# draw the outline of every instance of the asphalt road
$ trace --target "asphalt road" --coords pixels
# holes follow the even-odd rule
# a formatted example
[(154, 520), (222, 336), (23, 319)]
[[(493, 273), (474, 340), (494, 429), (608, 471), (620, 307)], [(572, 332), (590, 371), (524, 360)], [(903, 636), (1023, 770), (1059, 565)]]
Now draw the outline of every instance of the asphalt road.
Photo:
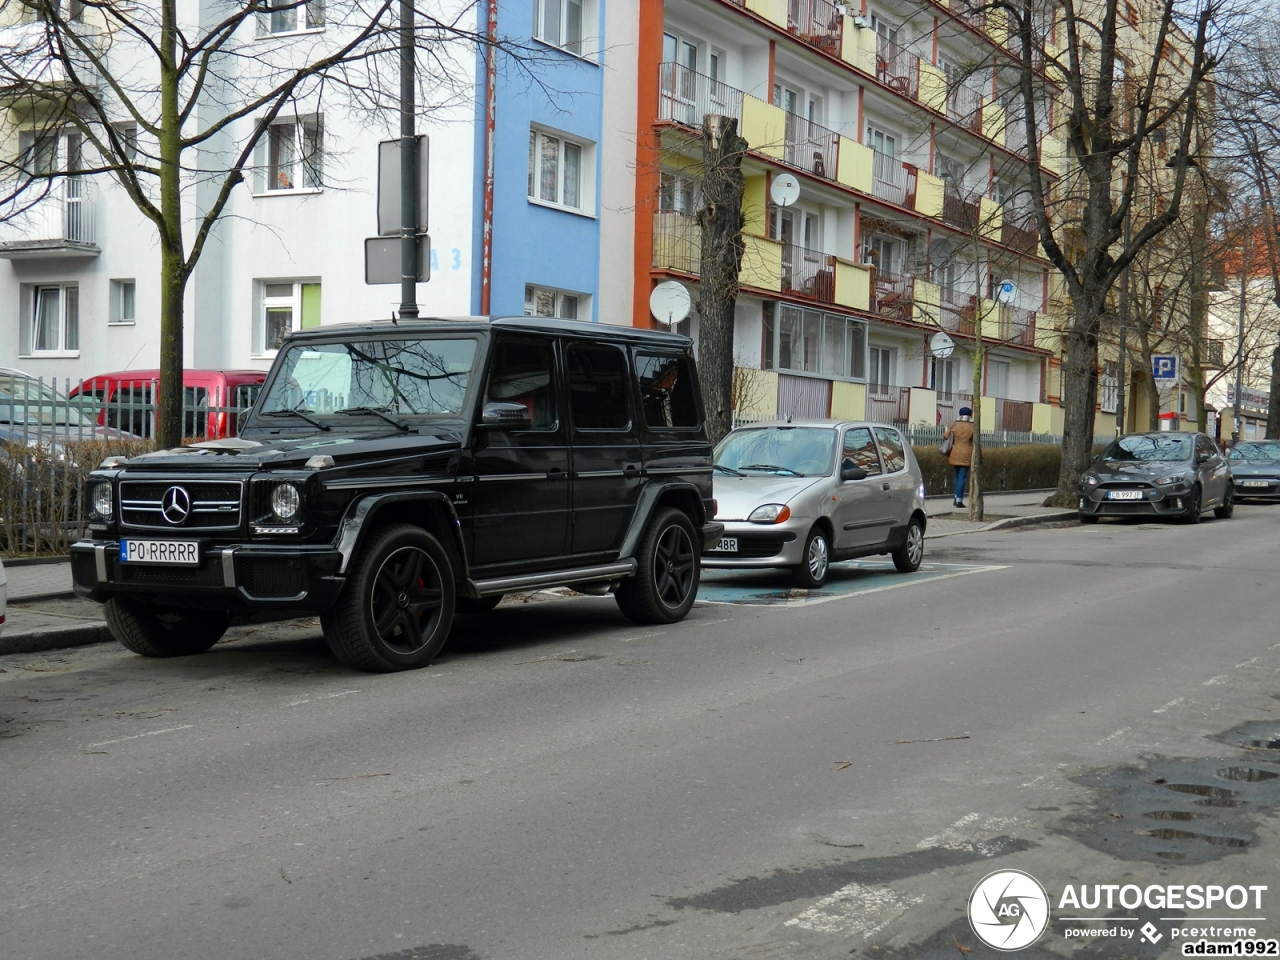
[[(149, 661), (109, 645), (0, 660), (0, 958), (74, 960), (217, 958), (457, 960), (911, 957), (994, 957), (972, 933), (964, 910), (975, 881), (1010, 866), (1033, 874), (1053, 898), (1052, 928), (1024, 956), (1176, 956), (1174, 916), (1228, 916), (1218, 910), (1115, 910), (1112, 930), (1153, 920), (1161, 939), (1069, 939), (1059, 899), (1066, 884), (1269, 884), (1251, 924), (1261, 937), (1280, 935), (1280, 842), (1271, 804), (1280, 801), (1280, 717), (1279, 507), (1239, 506), (1232, 521), (1036, 529), (930, 540), (931, 571), (915, 579), (865, 569), (846, 574), (825, 602), (789, 594), (785, 580), (760, 575), (707, 593), (736, 603), (700, 603), (682, 625), (637, 629), (605, 598), (556, 599), (506, 607), (461, 625), (437, 666), (405, 675), (363, 676), (336, 665), (309, 623), (243, 629), (204, 657)], [(1252, 750), (1207, 738), (1247, 723)]]

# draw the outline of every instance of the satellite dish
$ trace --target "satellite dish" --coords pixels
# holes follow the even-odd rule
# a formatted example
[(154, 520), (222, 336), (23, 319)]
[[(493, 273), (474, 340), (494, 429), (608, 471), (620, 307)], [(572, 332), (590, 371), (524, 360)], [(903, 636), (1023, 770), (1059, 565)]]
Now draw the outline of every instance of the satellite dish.
[(930, 349), (933, 356), (939, 359), (945, 359), (951, 356), (954, 351), (955, 344), (952, 338), (946, 332), (939, 332), (934, 334), (930, 341)]
[(652, 290), (649, 300), (649, 304), (652, 315), (661, 323), (667, 326), (673, 326), (683, 320), (690, 314), (692, 306), (692, 298), (687, 288), (680, 281), (668, 280), (659, 284)]
[(1018, 290), (1016, 284), (1011, 280), (1005, 280), (999, 285), (996, 295), (996, 300), (1002, 304), (1011, 304), (1016, 298)]
[(800, 195), (800, 185), (798, 179), (793, 174), (785, 173), (773, 178), (770, 187), (770, 197), (776, 205), (783, 207), (793, 205)]

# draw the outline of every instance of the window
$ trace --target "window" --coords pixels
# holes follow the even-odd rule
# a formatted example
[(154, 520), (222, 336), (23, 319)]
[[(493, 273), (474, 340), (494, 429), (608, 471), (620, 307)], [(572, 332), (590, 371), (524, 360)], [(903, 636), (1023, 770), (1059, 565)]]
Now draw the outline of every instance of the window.
[(951, 359), (931, 358), (931, 389), (937, 392), (939, 399), (949, 400), (954, 398), (955, 380), (955, 361)]
[(531, 128), (529, 144), (529, 163), (528, 196), (529, 200), (579, 211), (583, 208), (583, 178), (584, 156), (589, 152), (585, 144), (574, 142), (563, 137)]
[(533, 36), (543, 42), (581, 56), (582, 50), (584, 15), (584, 0), (535, 0), (533, 7)]
[(674, 212), (693, 217), (699, 204), (698, 182), (685, 174), (664, 170), (660, 175), (659, 212), (664, 213)]
[(112, 125), (114, 131), (119, 144), (119, 150), (121, 159), (127, 162), (133, 162), (137, 155), (138, 127), (136, 123), (130, 122), (121, 122)]
[(132, 279), (116, 279), (110, 281), (109, 298), (109, 311), (108, 322), (112, 324), (133, 324), (136, 320), (136, 281)]
[(530, 285), (525, 286), (524, 315), (565, 319), (578, 319), (580, 303), (586, 298), (578, 294)]
[(495, 348), (485, 398), (485, 402), (517, 403), (526, 407), (530, 412), (531, 430), (555, 430), (558, 425), (554, 391), (552, 349), (548, 341), (501, 338)]
[(896, 368), (896, 349), (892, 348), (872, 346), (870, 350), (870, 368), (869, 383), (872, 391), (892, 385)]
[(885, 41), (892, 43), (896, 43), (898, 32), (898, 26), (884, 19), (880, 14), (872, 13), (870, 19), (872, 30), (881, 38)]
[(1101, 413), (1116, 413), (1118, 409), (1119, 390), (1118, 371), (1118, 363), (1114, 361), (1104, 361), (1102, 374), (1100, 382)]
[(896, 261), (895, 250), (896, 244), (893, 239), (880, 235), (872, 235), (864, 245), (863, 261), (876, 266), (880, 274), (891, 276), (896, 276)]
[(635, 361), (646, 425), (655, 428), (695, 428), (699, 423), (697, 403), (693, 390), (690, 358), (682, 356), (664, 356), (637, 354)]
[(61, 284), (57, 285), (41, 285), (31, 288), (31, 312), (29, 342), (26, 355), (76, 353), (79, 349), (79, 289), (77, 284)]
[(773, 105), (782, 108), (787, 114), (799, 114), (799, 108), (800, 96), (798, 92), (779, 83), (775, 83), (773, 89)]
[(254, 354), (260, 356), (273, 356), (287, 336), (295, 330), (320, 326), (321, 284), (273, 280), (259, 282), (260, 306), (256, 326)]
[(906, 460), (901, 437), (897, 432), (883, 427), (875, 427), (874, 431), (884, 457), (885, 466), (888, 473), (893, 473), (906, 468)]
[(883, 473), (879, 456), (869, 428), (858, 427), (848, 430), (845, 436), (843, 450), (843, 458), (854, 466), (865, 470), (869, 476)]
[(863, 378), (865, 369), (866, 327), (864, 321), (803, 309), (785, 304), (778, 304), (775, 342), (772, 351), (766, 349), (766, 354), (772, 356), (778, 370), (789, 372), (805, 372), (840, 378)]
[(698, 45), (694, 42), (669, 34), (664, 34), (663, 41), (663, 61), (676, 63), (692, 72), (698, 72)]
[(82, 170), (81, 135), (73, 130), (29, 130), (19, 131), (19, 162), (22, 172), (30, 176), (45, 176), (56, 173), (73, 173)]
[(325, 21), (324, 0), (309, 0), (300, 4), (296, 2), (290, 4), (288, 0), (272, 0), (267, 6), (276, 8), (258, 14), (258, 36), (276, 35), (323, 28)]
[(1011, 364), (1009, 360), (1000, 360), (990, 356), (987, 367), (987, 386), (986, 395), (997, 398), (1007, 398), (1009, 389), (1009, 376)]
[(323, 185), (323, 122), (321, 116), (294, 117), (272, 124), (255, 149), (255, 193), (301, 190), (320, 190)]
[(566, 352), (566, 361), (571, 415), (575, 428), (582, 430), (605, 429), (625, 429), (629, 422), (626, 399), (627, 385), (626, 356), (619, 348), (600, 345), (572, 344)]

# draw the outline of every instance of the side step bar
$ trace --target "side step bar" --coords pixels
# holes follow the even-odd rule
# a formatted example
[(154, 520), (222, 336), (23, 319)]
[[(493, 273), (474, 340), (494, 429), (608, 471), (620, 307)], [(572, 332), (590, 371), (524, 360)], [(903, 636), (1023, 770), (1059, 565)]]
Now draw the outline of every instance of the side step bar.
[(534, 589), (578, 583), (584, 583), (617, 579), (634, 575), (637, 569), (637, 562), (633, 559), (611, 564), (471, 582), (476, 597), (507, 593), (524, 589)]

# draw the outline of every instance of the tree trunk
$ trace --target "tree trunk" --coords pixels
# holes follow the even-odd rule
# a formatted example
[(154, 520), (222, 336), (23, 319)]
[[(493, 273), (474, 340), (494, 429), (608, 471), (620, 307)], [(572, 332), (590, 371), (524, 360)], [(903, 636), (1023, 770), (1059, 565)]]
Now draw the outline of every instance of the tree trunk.
[(184, 294), (187, 275), (184, 253), (181, 202), (181, 124), (179, 114), (179, 86), (176, 58), (176, 0), (163, 0), (160, 46), (160, 94), (161, 124), (158, 138), (160, 201), (163, 222), (160, 237), (162, 272), (160, 344), (160, 376), (155, 439), (159, 449), (180, 447), (182, 436)]
[(700, 319), (698, 361), (709, 438), (714, 445), (732, 428), (732, 405), (734, 362), (734, 316), (744, 245), (742, 203), (745, 188), (741, 165), (748, 143), (738, 135), (736, 119), (717, 115), (705, 116), (702, 131), (704, 173), (703, 204), (697, 215), (701, 231), (699, 314)]
[(1271, 366), (1270, 392), (1265, 439), (1280, 439), (1280, 345), (1273, 352)]
[(1045, 502), (1046, 506), (1074, 507), (1077, 503), (1079, 479), (1092, 460), (1097, 392), (1098, 332), (1102, 298), (1095, 299), (1087, 294), (1075, 299), (1076, 319), (1066, 336), (1066, 347), (1062, 371), (1064, 410), (1063, 457), (1057, 490)]
[(983, 299), (979, 296), (975, 298), (975, 336), (974, 369), (972, 390), (973, 396), (973, 444), (969, 476), (969, 520), (981, 522), (984, 518), (984, 505), (983, 492), (980, 478), (981, 460), (982, 401), (983, 363)]

